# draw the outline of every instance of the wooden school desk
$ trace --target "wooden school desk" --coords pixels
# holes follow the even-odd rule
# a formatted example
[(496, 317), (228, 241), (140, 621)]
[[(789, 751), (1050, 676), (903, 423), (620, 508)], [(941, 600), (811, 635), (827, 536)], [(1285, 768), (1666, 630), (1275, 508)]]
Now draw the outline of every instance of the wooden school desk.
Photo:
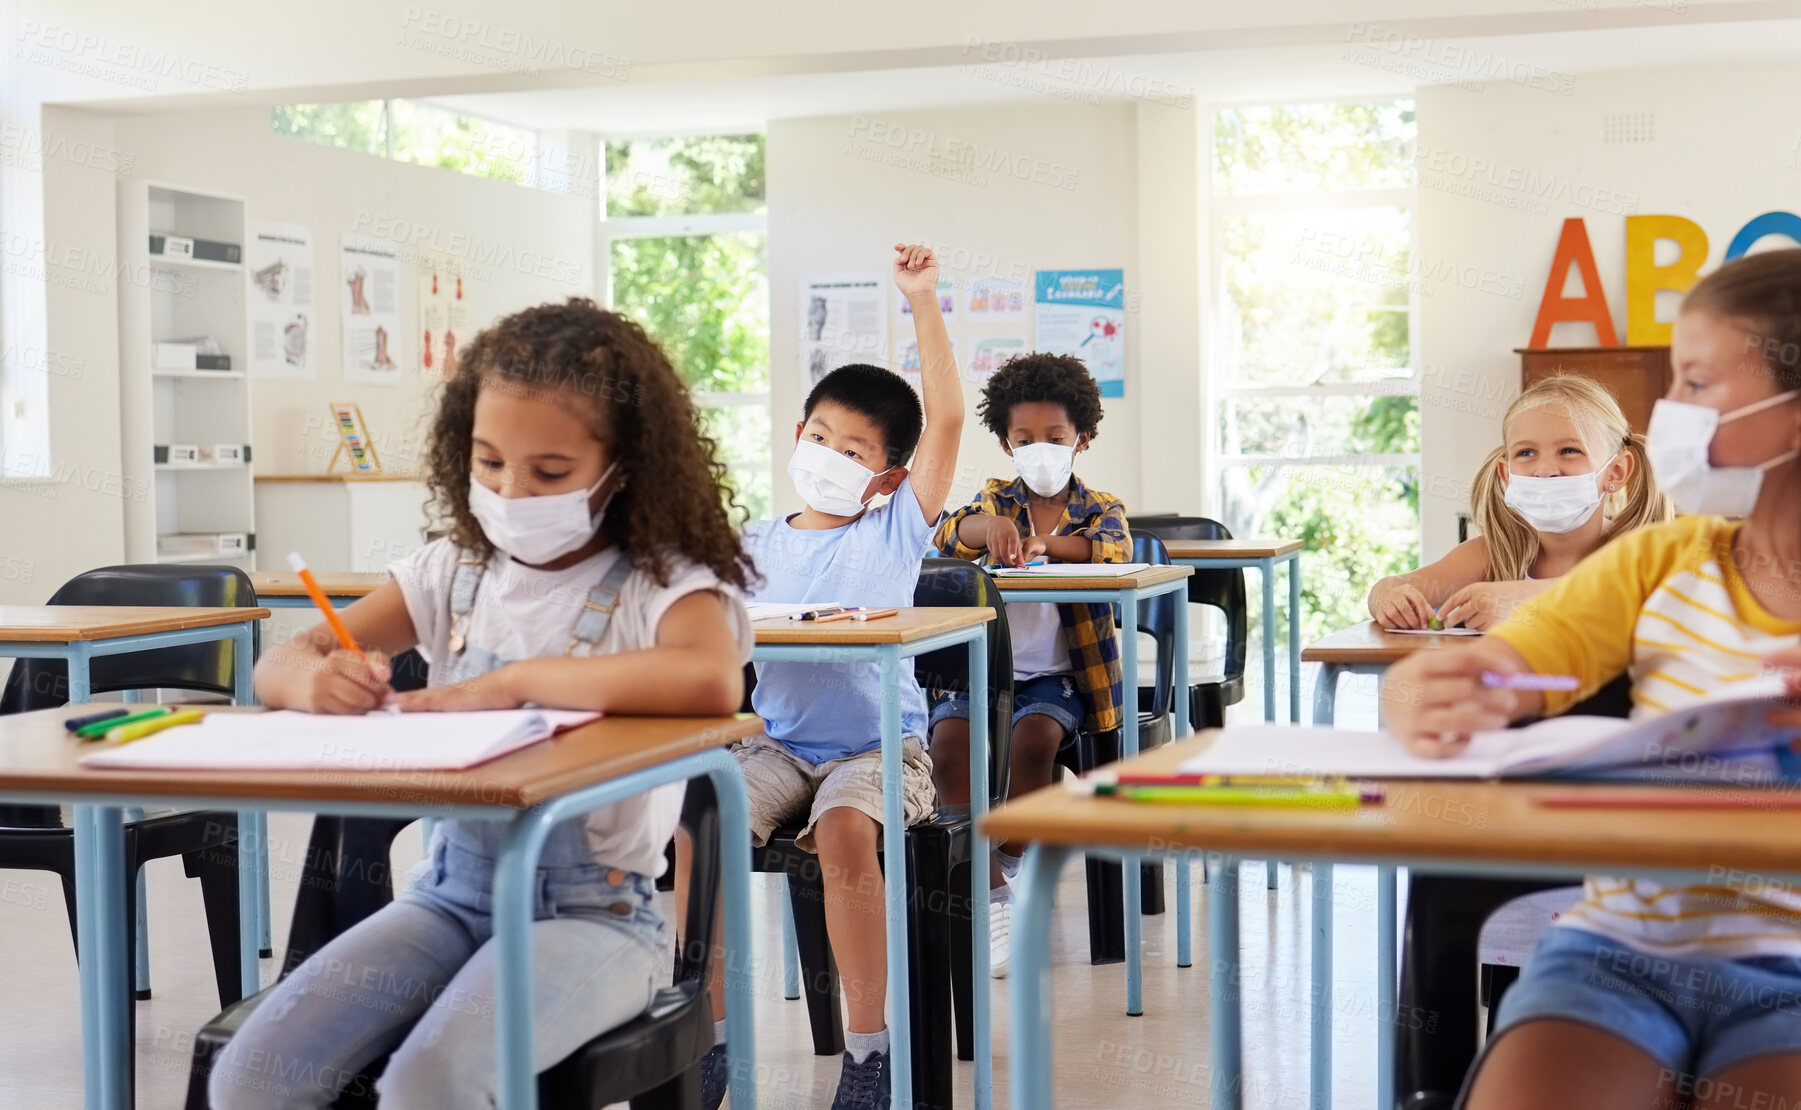
[(1295, 723), (1300, 721), (1300, 602), (1302, 541), (1247, 538), (1227, 540), (1165, 540), (1165, 545), (1173, 564), (1201, 568), (1234, 569), (1255, 567), (1259, 570), (1262, 592), (1262, 651), (1265, 721), (1275, 721), (1275, 652), (1274, 575), (1277, 564), (1288, 564), (1289, 601), (1288, 606), (1290, 693), (1290, 717)]
[[(984, 823), (987, 837), (1033, 840), (1022, 870), (1025, 891), (1014, 922), (1011, 986), (1011, 1089), (1014, 1108), (1045, 1110), (1053, 1105), (1048, 947), (1051, 899), (1059, 871), (1071, 852), (1099, 848), (1127, 852), (1206, 851), (1220, 875), (1208, 887), (1212, 1107), (1239, 1108), (1242, 1099), (1236, 858), (1262, 856), (1409, 867), (1438, 872), (1568, 877), (1597, 872), (1702, 882), (1709, 871), (1725, 863), (1771, 880), (1793, 881), (1801, 871), (1801, 811), (1753, 808), (1658, 812), (1652, 821), (1617, 810), (1539, 807), (1534, 797), (1578, 791), (1669, 793), (1668, 786), (1644, 785), (1416, 780), (1389, 782), (1386, 805), (1342, 812), (1133, 803), (1109, 798), (1079, 798), (1054, 785), (992, 811)], [(1397, 984), (1391, 965), (1377, 985), (1378, 1106), (1393, 1106), (1393, 1030)], [(1149, 752), (1121, 770), (1166, 774), (1210, 743), (1211, 733)], [(1314, 1054), (1312, 1106), (1328, 1105), (1330, 1073)], [(1313, 1006), (1331, 1012), (1331, 981), (1315, 971)], [(1726, 791), (1755, 803), (1757, 790)]]
[(1313, 719), (1314, 725), (1332, 725), (1335, 720), (1336, 687), (1340, 676), (1346, 674), (1382, 675), (1390, 665), (1418, 651), (1443, 649), (1477, 642), (1481, 637), (1458, 635), (1416, 635), (1391, 633), (1370, 620), (1337, 631), (1306, 647), (1299, 656), (1302, 661), (1322, 663), (1322, 671), (1316, 686)]
[[(71, 711), (62, 708), (0, 718), (0, 798), (21, 803), (75, 803), (80, 991), (86, 1110), (126, 1110), (132, 1091), (129, 1002), (124, 983), (122, 808), (159, 805), (214, 809), (287, 809), (348, 815), (445, 817), (509, 822), (510, 832), (494, 875), (494, 937), (499, 950), (496, 1025), (500, 1048), (500, 1105), (511, 1110), (536, 1107), (535, 1072), (531, 1065), (530, 927), (532, 879), (544, 837), (561, 820), (664, 784), (706, 775), (718, 791), (722, 824), (725, 944), (729, 959), (749, 957), (749, 825), (744, 779), (726, 745), (756, 732), (760, 723), (747, 715), (687, 718), (607, 717), (465, 771), (165, 771), (85, 769), (76, 762), (86, 750), (62, 726)], [(755, 1061), (749, 978), (728, 976), (730, 1036), (741, 1061)], [(241, 960), (247, 994), (257, 988), (250, 854), (240, 852)], [(755, 1107), (752, 1068), (733, 1068), (733, 1106)]]
[[(754, 662), (876, 663), (881, 687), (880, 744), (884, 790), (883, 829), (891, 1078), (891, 1099), (896, 1107), (914, 1105), (907, 930), (905, 824), (903, 808), (900, 703), (900, 661), (957, 644), (967, 645), (971, 706), (988, 705), (986, 624), (996, 617), (993, 608), (973, 607), (903, 607), (897, 615), (863, 622), (846, 620), (822, 623), (778, 617), (755, 622)], [(972, 821), (971, 858), (979, 864), (970, 868), (973, 942), (972, 1028), (975, 1047), (975, 1107), (988, 1110), (992, 1090), (990, 1020), (987, 871), (979, 862), (987, 858), (988, 846), (979, 825), (988, 803), (988, 715), (978, 709), (970, 715), (970, 790)], [(785, 960), (793, 943), (784, 936)], [(742, 1003), (727, 1005), (729, 1017)]]
[[(249, 575), (259, 601), (269, 608), (310, 608), (313, 604), (298, 574), (291, 572), (256, 572)], [(391, 578), (386, 572), (314, 572), (314, 577), (334, 605), (347, 605), (373, 592)]]
[(90, 666), (93, 657), (224, 640), (232, 641), (235, 683), (234, 700), (247, 705), (253, 697), (251, 675), (255, 660), (255, 634), (258, 621), (270, 615), (266, 608), (150, 606), (0, 606), (0, 657), (64, 659), (68, 664), (69, 704), (86, 703), (91, 697)]
[[(1185, 601), (1188, 578), (1195, 572), (1189, 565), (1151, 566), (1130, 574), (1086, 578), (1060, 577), (996, 576), (1004, 601), (1019, 602), (1115, 604), (1119, 613), (1123, 696), (1121, 742), (1121, 760), (1137, 755), (1139, 748), (1137, 602), (1170, 593), (1180, 594), (1174, 608), (1172, 676), (1176, 687), (1173, 699), (1174, 725), (1172, 737), (1185, 737), (1190, 730), (1188, 606)], [(1122, 888), (1126, 948), (1127, 1014), (1142, 1015), (1142, 960), (1141, 870), (1136, 859), (1127, 859), (1123, 867)], [(1190, 966), (1190, 879), (1186, 860), (1176, 864), (1177, 967)]]

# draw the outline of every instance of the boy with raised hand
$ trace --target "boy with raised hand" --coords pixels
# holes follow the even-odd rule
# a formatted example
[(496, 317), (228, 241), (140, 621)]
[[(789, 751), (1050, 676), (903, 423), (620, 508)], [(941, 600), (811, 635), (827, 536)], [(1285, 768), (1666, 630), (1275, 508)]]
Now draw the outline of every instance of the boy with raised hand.
[[(1099, 387), (1082, 362), (1070, 356), (1035, 353), (1012, 359), (989, 379), (977, 413), (1015, 463), (1017, 478), (990, 478), (974, 502), (955, 511), (940, 525), (934, 542), (946, 556), (1016, 567), (1037, 560), (1121, 564), (1132, 558), (1124, 504), (1115, 496), (1088, 488), (1073, 472), (1074, 459), (1092, 442), (1103, 414)], [(1033, 791), (1051, 783), (1056, 753), (1065, 738), (1083, 723), (1095, 733), (1121, 727), (1122, 671), (1111, 605), (1097, 604), (1008, 603), (1007, 608), (1013, 654), (1014, 708), (1010, 755), (1009, 798)], [(940, 799), (947, 806), (968, 804), (969, 698), (952, 693), (939, 701), (932, 713), (932, 761)], [(991, 868), (991, 975), (1005, 978), (1010, 956), (1010, 889), (1006, 882), (1019, 870), (1024, 843), (996, 845)]]
[[(894, 280), (912, 305), (920, 353), (924, 412), (911, 385), (890, 370), (864, 364), (843, 365), (820, 380), (807, 397), (788, 471), (807, 508), (799, 514), (747, 526), (743, 539), (763, 578), (752, 599), (881, 607), (910, 606), (924, 556), (951, 487), (965, 411), (953, 349), (937, 300), (938, 260), (924, 245), (895, 245)], [(734, 749), (748, 783), (753, 838), (760, 846), (778, 826), (805, 819), (798, 846), (820, 856), (828, 936), (846, 988), (848, 1028), (843, 1068), (832, 1110), (872, 1110), (889, 1107), (886, 916), (879, 858), (883, 811), (880, 740), (881, 681), (876, 663), (762, 664), (752, 703), (767, 730)], [(936, 804), (926, 747), (926, 702), (908, 661), (900, 671), (904, 815), (909, 825), (930, 817)], [(703, 1103), (710, 1110), (719, 1106), (726, 1084), (723, 970), (716, 959), (711, 987), (718, 1044), (703, 1066)], [(879, 494), (890, 499), (874, 509), (867, 504)]]

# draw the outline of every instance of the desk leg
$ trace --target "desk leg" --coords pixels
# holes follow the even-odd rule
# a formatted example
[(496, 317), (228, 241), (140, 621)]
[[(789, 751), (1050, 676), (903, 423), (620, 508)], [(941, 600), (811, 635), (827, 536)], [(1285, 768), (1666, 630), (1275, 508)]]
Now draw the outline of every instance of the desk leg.
[(116, 807), (76, 805), (74, 834), (77, 865), (77, 931), (81, 949), (78, 969), (82, 1010), (85, 1110), (127, 1110), (131, 1105), (132, 1078), (131, 1071), (130, 1017), (124, 984), (127, 972), (123, 915), (124, 872), (122, 812)]
[(506, 1110), (537, 1110), (537, 1086), (533, 1058), (533, 991), (529, 937), (533, 911), (536, 862), (542, 839), (521, 835), (531, 818), (528, 810), (514, 818), (494, 871), (492, 903), (493, 939), (497, 949), (496, 1010), (500, 1053), (498, 1063), (498, 1105)]
[(884, 647), (880, 656), (880, 734), (884, 805), (883, 836), (887, 977), (892, 1104), (905, 1110), (913, 1108), (913, 1088), (908, 942), (905, 825), (899, 678), (900, 660), (898, 644)]
[(719, 806), (721, 846), (725, 977), (727, 1040), (731, 1046), (730, 1099), (732, 1107), (754, 1110), (756, 1104), (755, 1011), (750, 894), (751, 861), (748, 793), (744, 778), (735, 760), (727, 752), (723, 768), (709, 773)]
[(1394, 1039), (1397, 1019), (1397, 888), (1396, 867), (1382, 864), (1377, 870), (1377, 1058), (1376, 1062), (1378, 1110), (1395, 1110), (1395, 1062)]
[[(241, 888), (247, 881), (252, 884), (255, 895), (252, 915), (240, 917), (240, 933), (251, 932), (253, 944), (250, 959), (242, 965), (249, 970), (244, 982), (247, 997), (258, 988), (254, 959), (257, 955), (272, 956), (271, 919), (267, 861), (268, 841), (267, 813), (261, 810), (239, 812), (239, 880)], [(248, 622), (235, 630), (232, 637), (233, 652), (234, 702), (239, 705), (255, 705), (254, 670), (260, 640), (258, 623)], [(250, 853), (244, 850), (247, 843), (254, 848)]]
[[(1029, 846), (1021, 869), (1022, 895), (1015, 912), (1011, 972), (1010, 1070), (1011, 1098), (1013, 1110), (1048, 1110), (1052, 1105), (1051, 1084), (1052, 1037), (1049, 938), (1054, 895), (1060, 872), (1070, 853), (1066, 847), (1036, 844)], [(1128, 906), (1129, 917), (1137, 907)]]
[(1335, 721), (1335, 705), (1337, 684), (1345, 669), (1342, 665), (1335, 663), (1321, 663), (1321, 670), (1315, 689), (1313, 720), (1314, 726), (1332, 726)]
[(1317, 861), (1312, 868), (1311, 975), (1310, 1006), (1310, 1110), (1328, 1110), (1331, 1104), (1333, 986), (1332, 977), (1333, 886), (1333, 865)]
[(68, 697), (68, 705), (87, 703), (91, 698), (90, 662), (91, 658), (89, 643), (78, 641), (68, 644), (69, 652), (67, 663), (69, 692)]
[(1291, 722), (1299, 724), (1301, 720), (1301, 665), (1300, 661), (1301, 643), (1301, 561), (1297, 553), (1288, 559), (1289, 611), (1289, 666)]
[[(1122, 857), (1122, 888), (1126, 953), (1127, 1016), (1142, 1016), (1142, 873), (1139, 855), (1128, 853)], [(1122, 601), (1121, 659), (1124, 696), (1121, 753), (1121, 762), (1134, 758), (1139, 752), (1138, 668), (1137, 663), (1137, 592), (1132, 590)]]
[(1239, 931), (1239, 867), (1237, 859), (1221, 858), (1210, 882), (1208, 910), (1211, 975), (1209, 986), (1210, 1000), (1212, 1087), (1210, 1104), (1213, 1110), (1240, 1110), (1242, 1103), (1242, 1037), (1240, 1000)]
[[(1175, 596), (1173, 676), (1174, 680), (1174, 736), (1180, 739), (1193, 733), (1193, 723), (1190, 717), (1191, 693), (1189, 678), (1189, 610), (1185, 588)], [(1192, 966), (1190, 863), (1189, 854), (1183, 853), (1171, 858), (1176, 874), (1176, 889), (1177, 967), (1184, 968)]]
[(989, 771), (990, 729), (992, 694), (988, 686), (988, 635), (983, 627), (968, 643), (968, 667), (970, 678), (969, 767), (969, 793), (971, 812), (971, 861), (970, 870), (972, 921), (972, 1031), (975, 1051), (973, 1104), (976, 1110), (989, 1110), (992, 1100), (991, 993), (988, 879), (990, 845), (980, 826), (988, 810), (990, 790)]
[(1275, 657), (1276, 637), (1273, 570), (1270, 561), (1264, 561), (1260, 566), (1262, 614), (1261, 632), (1262, 644), (1262, 673), (1264, 681), (1264, 709), (1266, 722), (1274, 722), (1276, 718), (1276, 700)]

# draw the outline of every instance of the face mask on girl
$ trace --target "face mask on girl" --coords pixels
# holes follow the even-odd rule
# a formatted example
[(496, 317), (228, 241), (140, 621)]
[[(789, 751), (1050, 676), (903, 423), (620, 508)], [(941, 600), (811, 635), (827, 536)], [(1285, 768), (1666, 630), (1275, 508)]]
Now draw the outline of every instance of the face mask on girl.
[(1603, 495), (1598, 483), (1601, 474), (1597, 473), (1544, 477), (1510, 474), (1504, 494), (1504, 502), (1522, 517), (1537, 531), (1551, 533), (1567, 533), (1586, 524), (1601, 507)]
[(1019, 475), (1033, 492), (1041, 497), (1052, 497), (1064, 491), (1071, 478), (1075, 450), (1073, 446), (1042, 442), (1013, 447), (1013, 458)]
[(498, 549), (522, 563), (538, 566), (579, 549), (597, 533), (613, 493), (592, 513), (587, 502), (617, 466), (616, 460), (590, 488), (561, 494), (506, 498), (473, 478), (470, 485), (469, 508), (490, 542)]
[(890, 471), (873, 472), (839, 452), (814, 441), (801, 441), (788, 463), (788, 472), (797, 491), (809, 507), (820, 513), (835, 516), (853, 516), (863, 511), (867, 501), (863, 494), (870, 481)]
[(1664, 399), (1657, 399), (1647, 432), (1647, 448), (1655, 478), (1681, 512), (1693, 515), (1748, 516), (1756, 504), (1764, 473), (1801, 455), (1801, 451), (1790, 450), (1755, 466), (1717, 467), (1710, 463), (1710, 448), (1719, 426), (1801, 397), (1801, 390), (1792, 390), (1726, 413), (1701, 405)]

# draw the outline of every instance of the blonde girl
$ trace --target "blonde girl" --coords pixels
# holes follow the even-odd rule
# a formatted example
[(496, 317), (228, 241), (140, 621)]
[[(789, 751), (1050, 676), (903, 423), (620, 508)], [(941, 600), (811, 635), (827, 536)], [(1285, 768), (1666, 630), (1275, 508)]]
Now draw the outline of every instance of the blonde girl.
[(1471, 504), (1481, 535), (1463, 543), (1432, 565), (1380, 580), (1370, 593), (1369, 612), (1383, 628), (1425, 629), (1435, 617), (1446, 627), (1461, 625), (1483, 631), (1503, 621), (1517, 603), (1535, 595), (1610, 539), (1642, 526), (1671, 519), (1672, 508), (1653, 480), (1642, 436), (1632, 433), (1615, 399), (1593, 379), (1558, 373), (1531, 386), (1514, 401), (1503, 417), (1503, 443), (1487, 456), (1472, 481)]

